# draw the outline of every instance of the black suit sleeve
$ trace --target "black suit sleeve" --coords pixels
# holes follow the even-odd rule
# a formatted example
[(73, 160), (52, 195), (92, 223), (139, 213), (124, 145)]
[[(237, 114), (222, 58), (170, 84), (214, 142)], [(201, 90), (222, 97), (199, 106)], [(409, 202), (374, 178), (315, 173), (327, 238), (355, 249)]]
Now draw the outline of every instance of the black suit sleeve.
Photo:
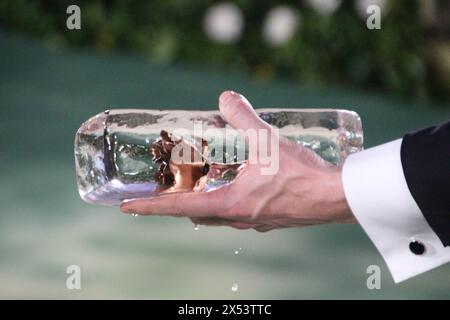
[(428, 223), (440, 239), (444, 246), (450, 246), (450, 121), (442, 125), (428, 128), (408, 134), (404, 136), (401, 148), (401, 160), (407, 184), (412, 195)]

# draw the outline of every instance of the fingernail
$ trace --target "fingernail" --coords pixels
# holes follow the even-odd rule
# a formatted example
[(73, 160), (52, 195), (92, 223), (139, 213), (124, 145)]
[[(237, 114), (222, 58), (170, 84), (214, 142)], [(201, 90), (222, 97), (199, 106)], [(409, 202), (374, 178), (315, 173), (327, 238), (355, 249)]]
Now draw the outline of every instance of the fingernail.
[(239, 95), (236, 92), (232, 91), (226, 91), (222, 93), (219, 98), (219, 104), (223, 106), (225, 106), (237, 95)]

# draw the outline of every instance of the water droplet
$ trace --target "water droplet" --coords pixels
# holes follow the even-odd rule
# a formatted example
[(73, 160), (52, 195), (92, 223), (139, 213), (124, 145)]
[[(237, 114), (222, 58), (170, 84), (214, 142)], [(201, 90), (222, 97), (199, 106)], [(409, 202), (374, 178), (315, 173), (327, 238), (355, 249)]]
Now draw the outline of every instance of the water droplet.
[(133, 217), (137, 217), (140, 215), (136, 213), (132, 213), (131, 216)]
[(194, 224), (194, 230), (197, 231), (199, 230), (199, 225), (198, 224)]
[(231, 288), (231, 289), (233, 292), (237, 292), (238, 290), (238, 284), (236, 283), (234, 283)]
[(239, 249), (234, 251), (234, 254), (237, 255), (239, 254), (242, 249), (243, 248), (239, 248)]

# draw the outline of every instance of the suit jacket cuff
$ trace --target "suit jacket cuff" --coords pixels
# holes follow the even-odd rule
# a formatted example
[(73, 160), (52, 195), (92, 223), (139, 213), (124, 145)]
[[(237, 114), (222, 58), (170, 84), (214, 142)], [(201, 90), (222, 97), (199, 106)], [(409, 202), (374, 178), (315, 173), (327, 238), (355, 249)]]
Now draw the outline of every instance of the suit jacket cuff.
[[(395, 282), (399, 282), (436, 267), (450, 261), (450, 247), (445, 248), (440, 240), (430, 227), (409, 191), (403, 171), (400, 152), (402, 141), (401, 139), (348, 156), (343, 167), (343, 185), (348, 204), (356, 218), (383, 257), (392, 275)], [(425, 247), (425, 252), (421, 254), (415, 254), (409, 249), (412, 241), (419, 241)]]

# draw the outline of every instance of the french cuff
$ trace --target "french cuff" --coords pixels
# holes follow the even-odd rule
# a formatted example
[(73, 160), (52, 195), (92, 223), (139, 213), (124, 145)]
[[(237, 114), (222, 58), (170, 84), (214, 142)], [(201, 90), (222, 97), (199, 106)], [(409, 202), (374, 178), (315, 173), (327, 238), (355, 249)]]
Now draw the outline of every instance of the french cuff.
[(355, 217), (383, 257), (394, 280), (397, 283), (439, 266), (450, 261), (450, 247), (444, 247), (438, 237), (429, 226), (408, 189), (401, 162), (401, 156), (400, 151), (402, 138), (349, 156), (343, 164), (343, 186), (347, 201)]

